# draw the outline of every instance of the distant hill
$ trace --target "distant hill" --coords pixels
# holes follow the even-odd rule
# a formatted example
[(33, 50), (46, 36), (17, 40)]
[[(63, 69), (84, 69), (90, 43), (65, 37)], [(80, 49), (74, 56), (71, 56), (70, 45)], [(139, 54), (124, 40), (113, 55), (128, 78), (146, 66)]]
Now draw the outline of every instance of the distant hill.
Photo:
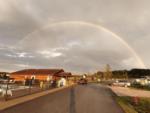
[[(122, 78), (126, 77), (131, 78), (140, 78), (145, 76), (149, 76), (150, 78), (150, 69), (138, 69), (134, 68), (136, 69), (126, 70), (113, 70), (112, 73), (112, 77), (115, 78)], [(97, 75), (102, 76), (104, 75), (104, 72), (99, 71), (98, 70)]]
[(150, 76), (150, 69), (132, 69), (130, 70), (118, 70), (112, 71), (113, 75), (115, 76), (119, 75), (117, 76), (121, 75), (119, 76), (126, 74), (128, 74), (126, 75), (130, 78), (140, 78), (146, 76)]
[(150, 69), (133, 69), (129, 71), (128, 72), (128, 76), (132, 78), (140, 78), (144, 76), (149, 76), (150, 78)]

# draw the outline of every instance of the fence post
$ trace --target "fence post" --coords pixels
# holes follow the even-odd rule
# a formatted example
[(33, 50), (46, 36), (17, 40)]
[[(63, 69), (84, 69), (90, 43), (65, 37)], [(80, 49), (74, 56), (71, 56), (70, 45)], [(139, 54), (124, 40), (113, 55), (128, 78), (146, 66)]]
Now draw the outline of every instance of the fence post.
[(8, 100), (7, 96), (8, 98), (8, 91), (9, 79), (7, 79), (7, 83), (6, 86), (7, 84), (6, 89), (6, 94), (4, 96), (6, 102)]
[(140, 100), (139, 97), (132, 97), (133, 103), (134, 105), (138, 105)]
[(32, 80), (33, 79), (29, 80), (29, 94), (31, 94), (31, 88), (32, 84)]

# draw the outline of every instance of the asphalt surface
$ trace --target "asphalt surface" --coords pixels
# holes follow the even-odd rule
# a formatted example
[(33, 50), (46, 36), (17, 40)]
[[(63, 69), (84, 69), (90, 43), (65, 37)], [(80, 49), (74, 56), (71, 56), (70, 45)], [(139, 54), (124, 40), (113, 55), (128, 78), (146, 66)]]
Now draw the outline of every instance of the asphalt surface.
[(78, 86), (77, 86), (73, 88), (67, 89), (51, 94), (47, 95), (31, 101), (9, 108), (0, 112), (1, 113), (123, 113), (122, 109), (120, 108), (113, 98), (112, 93), (107, 87), (101, 85), (91, 84), (90, 85)]

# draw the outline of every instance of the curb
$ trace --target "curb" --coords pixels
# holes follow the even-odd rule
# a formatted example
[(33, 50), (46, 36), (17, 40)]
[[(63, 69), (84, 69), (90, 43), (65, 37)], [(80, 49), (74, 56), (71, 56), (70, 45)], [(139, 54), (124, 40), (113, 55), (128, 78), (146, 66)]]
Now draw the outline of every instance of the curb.
[(117, 101), (117, 99), (118, 95), (108, 86), (107, 87), (112, 94), (112, 96), (116, 102), (116, 103), (121, 109), (124, 113), (126, 113), (126, 112), (122, 107)]
[(70, 88), (76, 86), (74, 85), (76, 84), (72, 85), (60, 88), (53, 89), (49, 90), (34, 94), (30, 95), (29, 95), (15, 99), (7, 101), (0, 103), (0, 111), (4, 110), (11, 107), (16, 106), (16, 105), (24, 103), (32, 100), (43, 96), (57, 92), (62, 90)]

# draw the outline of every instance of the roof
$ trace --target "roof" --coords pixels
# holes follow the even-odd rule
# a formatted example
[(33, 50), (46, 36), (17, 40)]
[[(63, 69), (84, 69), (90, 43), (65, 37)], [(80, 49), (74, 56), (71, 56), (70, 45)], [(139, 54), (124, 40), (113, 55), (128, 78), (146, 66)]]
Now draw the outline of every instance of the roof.
[(26, 70), (17, 71), (10, 74), (13, 75), (54, 75), (65, 71), (62, 69), (24, 69)]

